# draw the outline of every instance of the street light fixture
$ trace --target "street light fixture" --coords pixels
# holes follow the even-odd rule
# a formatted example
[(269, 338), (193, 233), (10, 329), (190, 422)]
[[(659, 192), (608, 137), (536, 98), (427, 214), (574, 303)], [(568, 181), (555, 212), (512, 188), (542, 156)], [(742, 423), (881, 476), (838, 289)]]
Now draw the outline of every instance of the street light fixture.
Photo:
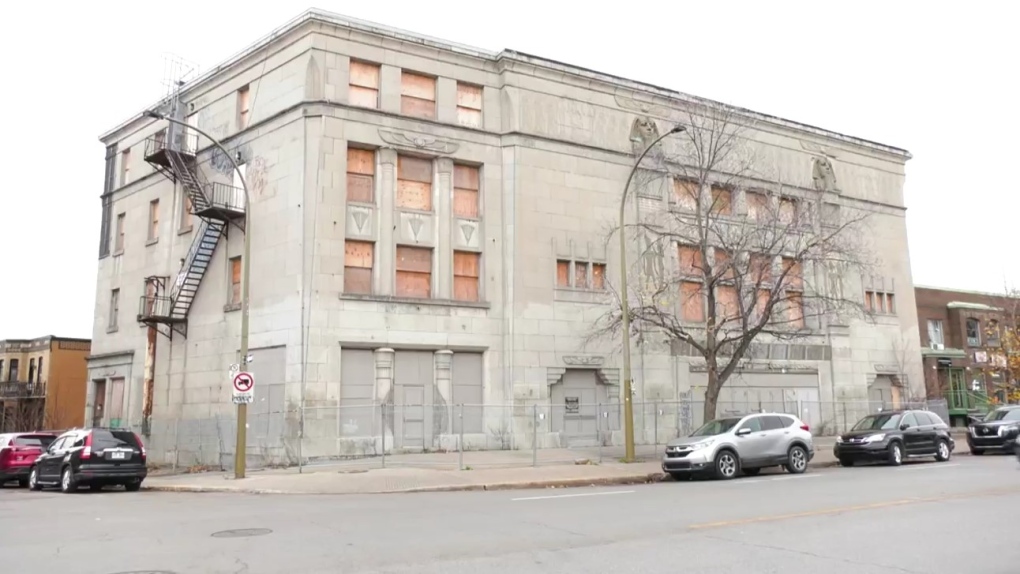
[[(194, 131), (210, 140), (229, 160), (242, 185), (245, 198), (241, 291), (241, 325), (239, 362), (241, 371), (246, 371), (246, 365), (250, 362), (248, 354), (249, 338), (249, 308), (251, 221), (251, 198), (245, 177), (236, 160), (217, 139), (201, 129), (187, 123), (154, 110), (147, 110), (144, 115), (157, 119), (162, 119)], [(234, 469), (236, 479), (245, 478), (246, 459), (247, 403), (238, 403), (237, 410), (236, 439)]]
[(685, 131), (687, 127), (680, 125), (676, 125), (667, 132), (648, 144), (636, 160), (628, 176), (620, 201), (619, 223), (620, 249), (620, 278), (621, 324), (623, 340), (623, 356), (625, 451), (624, 462), (633, 462), (635, 457), (633, 407), (632, 400), (632, 386), (629, 296), (627, 278), (627, 265), (626, 261), (627, 245), (625, 231), (625, 208), (631, 182), (642, 161), (652, 148), (667, 137)]

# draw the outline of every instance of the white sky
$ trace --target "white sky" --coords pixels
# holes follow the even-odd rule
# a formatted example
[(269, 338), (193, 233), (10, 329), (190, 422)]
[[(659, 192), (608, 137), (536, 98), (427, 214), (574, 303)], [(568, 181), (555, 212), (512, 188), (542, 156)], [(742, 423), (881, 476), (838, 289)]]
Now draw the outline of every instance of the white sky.
[[(906, 201), (914, 283), (993, 292), (1020, 281), (1020, 270), (1007, 254), (1017, 222), (1017, 183), (1001, 174), (1012, 170), (1020, 156), (1017, 63), (1020, 52), (1020, 4), (972, 0), (936, 8), (936, 2), (699, 0), (604, 2), (511, 0), (507, 2), (413, 1), (362, 2), (318, 0), (316, 7), (490, 50), (509, 48), (714, 99), (910, 150), (915, 158), (907, 164)], [(148, 2), (61, 0), (29, 9), (29, 2), (6, 1), (0, 9), (0, 65), (5, 75), (0, 90), (0, 105), (7, 134), (4, 143), (5, 185), (0, 200), (0, 241), (5, 247), (0, 304), (0, 338), (27, 338), (50, 334), (90, 337), (92, 330), (104, 150), (97, 137), (160, 98), (164, 53), (179, 55), (207, 70), (303, 11), (301, 4), (223, 0)]]

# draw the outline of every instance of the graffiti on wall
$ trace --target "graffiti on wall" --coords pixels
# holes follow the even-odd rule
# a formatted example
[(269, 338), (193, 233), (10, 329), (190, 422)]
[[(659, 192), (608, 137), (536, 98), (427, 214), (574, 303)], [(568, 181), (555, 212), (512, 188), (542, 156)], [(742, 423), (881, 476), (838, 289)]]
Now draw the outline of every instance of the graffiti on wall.
[[(263, 196), (268, 183), (267, 163), (263, 157), (254, 155), (247, 143), (235, 146), (228, 147), (228, 151), (238, 163), (245, 166), (244, 174), (247, 185), (254, 198), (258, 198)], [(233, 179), (234, 165), (230, 158), (217, 148), (213, 148), (209, 161), (209, 165), (213, 170), (227, 178)]]

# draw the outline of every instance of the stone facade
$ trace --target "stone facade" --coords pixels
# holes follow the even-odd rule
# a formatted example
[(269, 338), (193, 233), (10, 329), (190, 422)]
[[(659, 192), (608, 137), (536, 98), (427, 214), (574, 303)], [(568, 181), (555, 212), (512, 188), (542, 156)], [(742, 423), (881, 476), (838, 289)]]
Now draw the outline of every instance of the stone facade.
[[(313, 10), (182, 90), (192, 123), (209, 132), (245, 162), (252, 201), (251, 345), (257, 382), (248, 439), (255, 456), (285, 459), (448, 447), (507, 448), (535, 441), (547, 445), (619, 440), (620, 361), (611, 344), (584, 344), (592, 322), (607, 309), (605, 290), (557, 285), (557, 261), (570, 261), (570, 273), (618, 275), (618, 254), (605, 243), (633, 157), (630, 136), (637, 117), (665, 127), (672, 110), (701, 99), (515, 52), (489, 53)], [(893, 364), (903, 384), (921, 384), (918, 337), (902, 196), (906, 151), (747, 111), (757, 123), (751, 142), (774, 158), (792, 189), (831, 194), (831, 201), (871, 211), (882, 258), (882, 282), (899, 300), (896, 310), (871, 321), (829, 327), (797, 345), (763, 343), (767, 359), (741, 373), (721, 403), (737, 408), (796, 408), (821, 425), (826, 402), (865, 398), (877, 372)], [(182, 188), (145, 165), (141, 142), (166, 125), (140, 115), (102, 136), (108, 159), (104, 239), (109, 253), (99, 258), (92, 380), (125, 379), (124, 412), (130, 424), (140, 424), (146, 335), (133, 321), (145, 276), (175, 276), (194, 234), (182, 207)], [(228, 366), (237, 360), (240, 316), (230, 304), (230, 258), (240, 255), (243, 235), (234, 228), (219, 246), (190, 311), (186, 337), (158, 340), (154, 368), (153, 453), (172, 451), (171, 442), (206, 463), (233, 451)], [(680, 346), (645, 340), (634, 348), (635, 401), (673, 403), (662, 412), (661, 428), (681, 427), (678, 401), (696, 399), (706, 375)], [(428, 298), (410, 297), (398, 277), (410, 264), (397, 246), (429, 249)], [(371, 242), (369, 294), (345, 292), (348, 241)], [(208, 180), (230, 182), (229, 164), (205, 142), (198, 157)], [(459, 168), (478, 174), (477, 213), (465, 213), (458, 202)], [(432, 176), (413, 185), (400, 181), (402, 157), (428, 159)], [(464, 301), (457, 253), (475, 263), (477, 300)], [(429, 207), (401, 205), (401, 188), (425, 185)], [(431, 79), (433, 104), (401, 78), (408, 71)], [(368, 201), (351, 201), (351, 177), (370, 178)], [(152, 200), (162, 203), (157, 238), (148, 240)], [(367, 165), (348, 166), (349, 147), (373, 152)], [(249, 107), (241, 130), (238, 90), (247, 87)], [(117, 218), (124, 213), (123, 250), (116, 251)], [(653, 415), (638, 413), (639, 428), (650, 435)], [(902, 344), (909, 349), (906, 362), (895, 362)], [(864, 280), (849, 285), (864, 297)], [(131, 161), (126, 184), (121, 160)]]

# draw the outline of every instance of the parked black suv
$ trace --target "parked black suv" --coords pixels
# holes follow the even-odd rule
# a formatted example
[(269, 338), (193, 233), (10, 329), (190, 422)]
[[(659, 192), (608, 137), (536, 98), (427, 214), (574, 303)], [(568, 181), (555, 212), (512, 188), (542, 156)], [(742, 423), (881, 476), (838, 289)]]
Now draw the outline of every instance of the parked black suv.
[(44, 453), (37, 458), (29, 473), (29, 487), (33, 490), (40, 490), (45, 486), (59, 486), (64, 493), (75, 492), (79, 486), (87, 485), (95, 491), (106, 485), (122, 485), (129, 491), (138, 491), (147, 474), (145, 449), (139, 436), (129, 430), (110, 428), (93, 428), (89, 429), (76, 429), (66, 432), (55, 439)]
[(939, 461), (948, 461), (956, 445), (948, 426), (936, 413), (920, 410), (889, 410), (866, 416), (856, 423), (851, 430), (837, 437), (833, 452), (842, 466), (852, 466), (859, 461), (884, 461), (897, 467), (904, 459), (933, 456)]
[(1005, 406), (992, 411), (982, 420), (969, 424), (967, 440), (971, 453), (975, 455), (982, 455), (988, 450), (1004, 451), (1010, 454), (1013, 450), (1015, 441), (1020, 434), (1020, 406)]

